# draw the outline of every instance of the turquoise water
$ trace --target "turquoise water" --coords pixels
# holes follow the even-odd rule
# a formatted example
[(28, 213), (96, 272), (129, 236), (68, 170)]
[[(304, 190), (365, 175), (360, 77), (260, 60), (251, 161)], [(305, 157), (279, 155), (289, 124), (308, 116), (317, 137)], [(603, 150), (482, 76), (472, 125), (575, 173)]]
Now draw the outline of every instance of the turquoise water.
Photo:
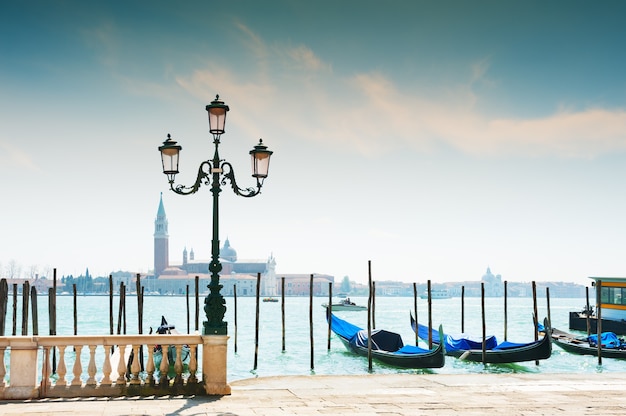
[[(323, 297), (313, 298), (313, 369), (311, 369), (311, 352), (308, 297), (290, 297), (285, 300), (286, 349), (282, 352), (282, 334), (281, 303), (259, 303), (259, 341), (257, 369), (254, 369), (256, 299), (238, 297), (237, 302), (237, 328), (235, 322), (233, 298), (226, 298), (227, 310), (225, 318), (229, 325), (228, 376), (229, 381), (261, 376), (324, 374), (368, 374), (367, 359), (350, 354), (337, 337), (331, 336), (331, 350), (327, 349), (328, 329), (322, 304), (329, 300)], [(537, 365), (533, 362), (508, 365), (487, 365), (465, 362), (448, 356), (444, 368), (428, 370), (407, 370), (390, 367), (374, 362), (373, 372), (377, 374), (401, 373), (507, 373), (518, 372), (541, 373), (569, 373), (626, 372), (626, 361), (603, 358), (603, 364), (598, 366), (596, 357), (571, 355), (553, 344), (553, 356)], [(400, 333), (406, 344), (414, 344), (415, 337), (410, 327), (409, 312), (413, 310), (413, 297), (377, 297), (376, 299), (375, 320), (376, 327)], [(144, 301), (144, 333), (148, 333), (151, 325), (155, 330), (163, 314), (182, 334), (187, 332), (187, 297), (145, 296)], [(79, 296), (77, 302), (79, 335), (109, 334), (109, 298), (105, 296)], [(533, 303), (532, 298), (508, 298), (508, 341), (525, 342), (534, 339), (532, 319)], [(461, 329), (461, 298), (434, 300), (432, 304), (432, 326), (443, 324), (445, 333), (458, 333)], [(486, 298), (485, 303), (487, 332), (503, 340), (504, 328), (504, 298)], [(554, 327), (568, 331), (568, 313), (572, 310), (580, 310), (585, 303), (584, 299), (555, 299), (550, 300), (551, 318)], [(57, 334), (62, 335), (73, 335), (73, 296), (58, 296), (57, 301)], [(465, 298), (465, 332), (482, 335), (481, 298)], [(129, 335), (138, 333), (136, 297), (127, 296), (126, 309), (126, 331)], [(39, 334), (48, 334), (48, 297), (42, 296), (38, 298)], [(367, 311), (343, 311), (336, 314), (354, 324), (366, 328)], [(427, 323), (427, 302), (418, 298), (418, 321)], [(545, 299), (538, 299), (538, 310), (541, 321), (547, 314), (547, 303)], [(194, 332), (195, 299), (190, 298), (191, 332)], [(10, 304), (6, 325), (8, 335), (12, 329), (12, 305)], [(17, 332), (21, 335), (21, 296), (19, 300)], [(115, 332), (120, 298), (114, 297)], [(366, 305), (367, 298), (351, 297), (358, 304)], [(203, 298), (200, 298), (200, 328), (203, 318)], [(29, 335), (33, 332), (29, 322)], [(238, 349), (235, 354), (235, 337)]]

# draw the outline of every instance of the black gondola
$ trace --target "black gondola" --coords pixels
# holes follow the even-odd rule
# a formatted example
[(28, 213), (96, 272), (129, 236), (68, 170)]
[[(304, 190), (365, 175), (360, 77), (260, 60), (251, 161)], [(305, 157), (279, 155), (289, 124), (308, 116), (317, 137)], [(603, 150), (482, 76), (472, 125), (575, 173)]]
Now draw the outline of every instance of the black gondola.
[[(389, 365), (397, 367), (418, 369), (443, 367), (445, 363), (445, 350), (442, 343), (432, 350), (420, 348), (416, 346), (408, 346), (404, 344), (399, 334), (384, 330), (374, 330), (371, 334), (371, 350), (372, 358)], [(328, 314), (331, 320), (331, 330), (337, 335), (348, 350), (362, 356), (368, 357), (368, 332), (332, 314)]]
[[(529, 361), (535, 361), (550, 358), (552, 349), (550, 336), (543, 336), (540, 340), (527, 343), (514, 343), (505, 341), (499, 344), (495, 336), (490, 336), (485, 339), (484, 363), (499, 364), (515, 363)], [(482, 337), (469, 337), (463, 334), (457, 337), (443, 334), (439, 331), (432, 329), (431, 336), (434, 344), (441, 342), (436, 340), (443, 339), (445, 344), (446, 354), (457, 357), (462, 360), (477, 362), (483, 362), (483, 358)], [(413, 330), (417, 332), (419, 339), (428, 340), (428, 327), (417, 323), (411, 314), (411, 325)], [(543, 323), (547, 328), (547, 319)]]

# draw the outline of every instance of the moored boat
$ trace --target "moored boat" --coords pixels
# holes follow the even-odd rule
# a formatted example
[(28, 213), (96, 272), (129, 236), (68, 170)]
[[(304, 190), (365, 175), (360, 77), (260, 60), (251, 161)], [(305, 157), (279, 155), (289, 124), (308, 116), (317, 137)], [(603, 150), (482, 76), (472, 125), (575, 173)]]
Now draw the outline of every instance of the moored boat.
[[(598, 355), (598, 334), (589, 336), (585, 335), (577, 335), (553, 328), (551, 333), (553, 342), (566, 351), (571, 353), (583, 355)], [(601, 344), (600, 353), (602, 357), (622, 359), (626, 359), (626, 342), (623, 338), (619, 338), (614, 332), (605, 332), (601, 334)]]
[[(544, 335), (540, 340), (524, 343), (505, 342), (498, 343), (497, 338), (492, 335), (485, 337), (484, 355), (482, 337), (474, 337), (463, 334), (454, 336), (443, 334), (431, 328), (431, 338), (434, 344), (440, 339), (444, 339), (446, 354), (462, 360), (495, 364), (502, 364), (541, 360), (549, 358), (552, 352), (551, 337)], [(411, 314), (411, 324), (413, 331), (417, 332), (419, 339), (428, 340), (429, 336), (428, 327), (417, 323)], [(547, 318), (544, 322), (544, 326), (548, 327)]]
[[(332, 303), (330, 308), (334, 311), (356, 311), (367, 310), (367, 306), (358, 305), (350, 300), (350, 298), (345, 298), (336, 303)], [(323, 303), (321, 307), (328, 308), (328, 303)]]
[[(371, 331), (371, 350), (372, 358), (385, 364), (397, 367), (418, 369), (429, 368), (442, 368), (445, 364), (445, 348), (442, 342), (431, 350), (404, 344), (400, 334), (379, 329)], [(368, 357), (368, 332), (328, 312), (326, 319), (330, 319), (331, 329), (340, 339), (347, 350), (361, 356)]]
[[(161, 334), (178, 334), (178, 332), (173, 324), (168, 324), (166, 317), (162, 316), (160, 327), (157, 328), (156, 333)], [(174, 345), (170, 345), (167, 352), (167, 357), (170, 368), (172, 370), (177, 358), (176, 348)], [(155, 367), (159, 370), (162, 359), (162, 346), (157, 344), (153, 348)], [(184, 345), (181, 350), (181, 360), (184, 365), (188, 364), (189, 359), (190, 349), (188, 345)]]
[(622, 277), (589, 277), (595, 281), (592, 283), (596, 290), (600, 287), (600, 297), (596, 296), (595, 312), (593, 306), (583, 308), (582, 311), (571, 311), (569, 314), (569, 330), (587, 331), (589, 326), (589, 331), (593, 333), (597, 333), (598, 316), (598, 309), (601, 308), (601, 330), (611, 332), (622, 335), (626, 335), (626, 278)]
[[(451, 297), (447, 289), (439, 289), (435, 290), (431, 290), (431, 298), (432, 300), (439, 299), (450, 299)], [(422, 299), (428, 299), (428, 293), (426, 292), (420, 295), (421, 300)]]

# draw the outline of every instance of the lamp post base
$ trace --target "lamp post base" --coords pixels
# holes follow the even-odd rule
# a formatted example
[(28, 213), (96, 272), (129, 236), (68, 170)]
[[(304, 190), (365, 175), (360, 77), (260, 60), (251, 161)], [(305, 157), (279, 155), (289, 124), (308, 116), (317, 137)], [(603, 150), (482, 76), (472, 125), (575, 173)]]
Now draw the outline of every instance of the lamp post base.
[(216, 325), (211, 325), (208, 321), (204, 321), (203, 324), (203, 335), (220, 335), (224, 336), (227, 335), (227, 323), (225, 322), (221, 322), (222, 325), (214, 326)]
[(202, 366), (204, 388), (207, 395), (231, 395), (231, 388), (227, 381), (227, 342), (229, 337), (224, 335), (202, 335), (203, 343)]

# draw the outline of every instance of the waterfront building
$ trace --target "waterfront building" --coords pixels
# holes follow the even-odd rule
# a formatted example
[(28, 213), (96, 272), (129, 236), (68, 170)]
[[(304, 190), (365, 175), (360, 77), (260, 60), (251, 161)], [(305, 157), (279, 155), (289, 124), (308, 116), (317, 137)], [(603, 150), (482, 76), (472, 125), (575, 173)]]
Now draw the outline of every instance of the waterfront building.
[[(186, 246), (182, 253), (182, 260), (180, 264), (170, 264), (168, 222), (161, 196), (155, 222), (154, 239), (154, 275), (148, 277), (142, 282), (150, 294), (168, 294), (179, 295), (187, 293), (195, 293), (195, 277), (199, 278), (199, 287), (198, 292), (204, 294), (208, 292), (208, 285), (210, 281), (210, 274), (209, 270), (210, 260), (197, 259), (193, 247), (188, 251)], [(225, 296), (234, 296), (236, 287), (237, 295), (246, 296), (256, 296), (257, 279), (260, 274), (260, 296), (268, 297), (279, 295), (281, 282), (276, 273), (276, 261), (272, 253), (264, 260), (254, 259), (239, 259), (236, 251), (231, 245), (229, 238), (226, 238), (219, 255), (222, 268), (220, 275), (220, 282), (223, 286), (221, 293)], [(310, 275), (296, 274), (280, 275), (285, 279), (285, 295), (303, 295), (309, 293), (309, 283)], [(334, 282), (334, 276), (315, 274), (314, 279), (314, 295), (328, 294), (327, 282)]]

